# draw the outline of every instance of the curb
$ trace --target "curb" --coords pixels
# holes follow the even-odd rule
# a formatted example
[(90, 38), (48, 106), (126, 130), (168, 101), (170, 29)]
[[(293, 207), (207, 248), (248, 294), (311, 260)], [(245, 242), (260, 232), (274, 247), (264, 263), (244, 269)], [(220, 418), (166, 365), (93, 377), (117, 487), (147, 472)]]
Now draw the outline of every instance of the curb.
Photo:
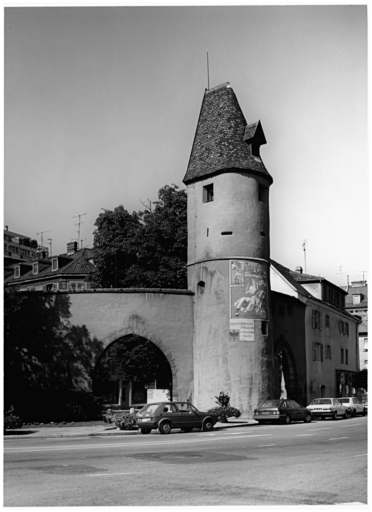
[[(133, 431), (125, 430), (122, 431), (115, 429), (115, 432), (79, 433), (68, 434), (66, 433), (56, 434), (52, 434), (22, 435), (10, 435), (4, 436), (4, 442), (11, 440), (20, 440), (45, 439), (47, 438), (52, 439), (68, 438), (95, 437), (104, 437), (136, 435), (141, 435), (138, 430)], [(213, 431), (226, 430), (233, 428), (243, 427), (247, 427), (256, 423), (257, 422), (251, 423), (247, 422), (245, 423), (231, 423), (227, 426), (219, 426), (214, 428)]]

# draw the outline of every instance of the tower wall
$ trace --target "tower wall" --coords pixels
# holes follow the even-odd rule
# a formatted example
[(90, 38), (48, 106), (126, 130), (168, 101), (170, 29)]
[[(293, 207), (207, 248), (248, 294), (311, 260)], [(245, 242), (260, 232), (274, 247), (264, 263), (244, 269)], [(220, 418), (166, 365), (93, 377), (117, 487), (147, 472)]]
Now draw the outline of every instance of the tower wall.
[[(264, 178), (248, 172), (233, 171), (219, 174), (188, 184), (188, 273), (189, 289), (195, 292), (194, 319), (194, 403), (203, 410), (214, 405), (215, 397), (221, 390), (230, 394), (232, 406), (239, 408), (244, 417), (252, 417), (254, 408), (264, 399), (272, 395), (274, 389), (273, 366), (273, 348), (271, 332), (269, 293), (270, 288), (269, 275), (270, 242), (269, 233), (269, 210), (268, 191), (270, 182)], [(213, 184), (213, 201), (204, 202), (205, 196), (204, 187)], [(258, 297), (263, 299), (258, 308)]]

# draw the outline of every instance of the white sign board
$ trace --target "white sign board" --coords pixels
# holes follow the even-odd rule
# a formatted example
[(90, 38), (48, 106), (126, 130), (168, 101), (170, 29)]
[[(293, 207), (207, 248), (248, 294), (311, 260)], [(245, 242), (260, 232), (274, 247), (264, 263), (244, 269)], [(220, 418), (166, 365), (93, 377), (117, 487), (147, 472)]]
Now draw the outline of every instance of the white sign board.
[(160, 402), (165, 401), (169, 401), (169, 390), (167, 389), (148, 389), (147, 392), (147, 403)]
[(230, 341), (255, 341), (254, 324), (254, 319), (240, 318), (234, 318), (230, 320)]

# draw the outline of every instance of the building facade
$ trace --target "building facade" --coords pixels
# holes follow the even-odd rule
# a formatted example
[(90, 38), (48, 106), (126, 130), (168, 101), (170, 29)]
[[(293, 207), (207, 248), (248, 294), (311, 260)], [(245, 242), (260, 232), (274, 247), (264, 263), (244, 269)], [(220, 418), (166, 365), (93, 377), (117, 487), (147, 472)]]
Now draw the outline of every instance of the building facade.
[(4, 283), (6, 287), (14, 287), (21, 291), (65, 291), (86, 290), (90, 289), (90, 284), (87, 279), (88, 275), (94, 270), (93, 257), (93, 249), (85, 248), (78, 251), (76, 242), (73, 247), (69, 244), (69, 251), (64, 254), (42, 259), (35, 258), (28, 261), (19, 261), (8, 266)]
[(359, 348), (360, 370), (368, 369), (368, 285), (366, 280), (352, 282), (348, 286), (343, 288), (347, 293), (345, 300), (345, 308), (349, 313), (358, 317), (360, 321), (358, 333), (359, 339)]

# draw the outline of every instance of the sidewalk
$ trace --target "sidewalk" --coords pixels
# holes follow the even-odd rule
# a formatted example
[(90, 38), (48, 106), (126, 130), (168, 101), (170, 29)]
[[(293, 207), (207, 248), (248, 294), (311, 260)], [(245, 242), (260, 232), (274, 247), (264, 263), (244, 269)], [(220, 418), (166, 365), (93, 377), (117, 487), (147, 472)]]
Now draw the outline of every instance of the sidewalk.
[[(138, 430), (120, 430), (115, 425), (107, 424), (102, 422), (102, 424), (95, 424), (87, 426), (61, 426), (33, 428), (27, 429), (27, 427), (15, 430), (7, 430), (4, 436), (4, 441), (11, 440), (21, 440), (39, 438), (68, 438), (102, 436), (112, 436), (141, 435)], [(227, 423), (216, 423), (213, 430), (222, 430), (240, 427), (246, 427), (257, 424), (256, 420), (248, 419), (236, 419), (230, 418)]]

